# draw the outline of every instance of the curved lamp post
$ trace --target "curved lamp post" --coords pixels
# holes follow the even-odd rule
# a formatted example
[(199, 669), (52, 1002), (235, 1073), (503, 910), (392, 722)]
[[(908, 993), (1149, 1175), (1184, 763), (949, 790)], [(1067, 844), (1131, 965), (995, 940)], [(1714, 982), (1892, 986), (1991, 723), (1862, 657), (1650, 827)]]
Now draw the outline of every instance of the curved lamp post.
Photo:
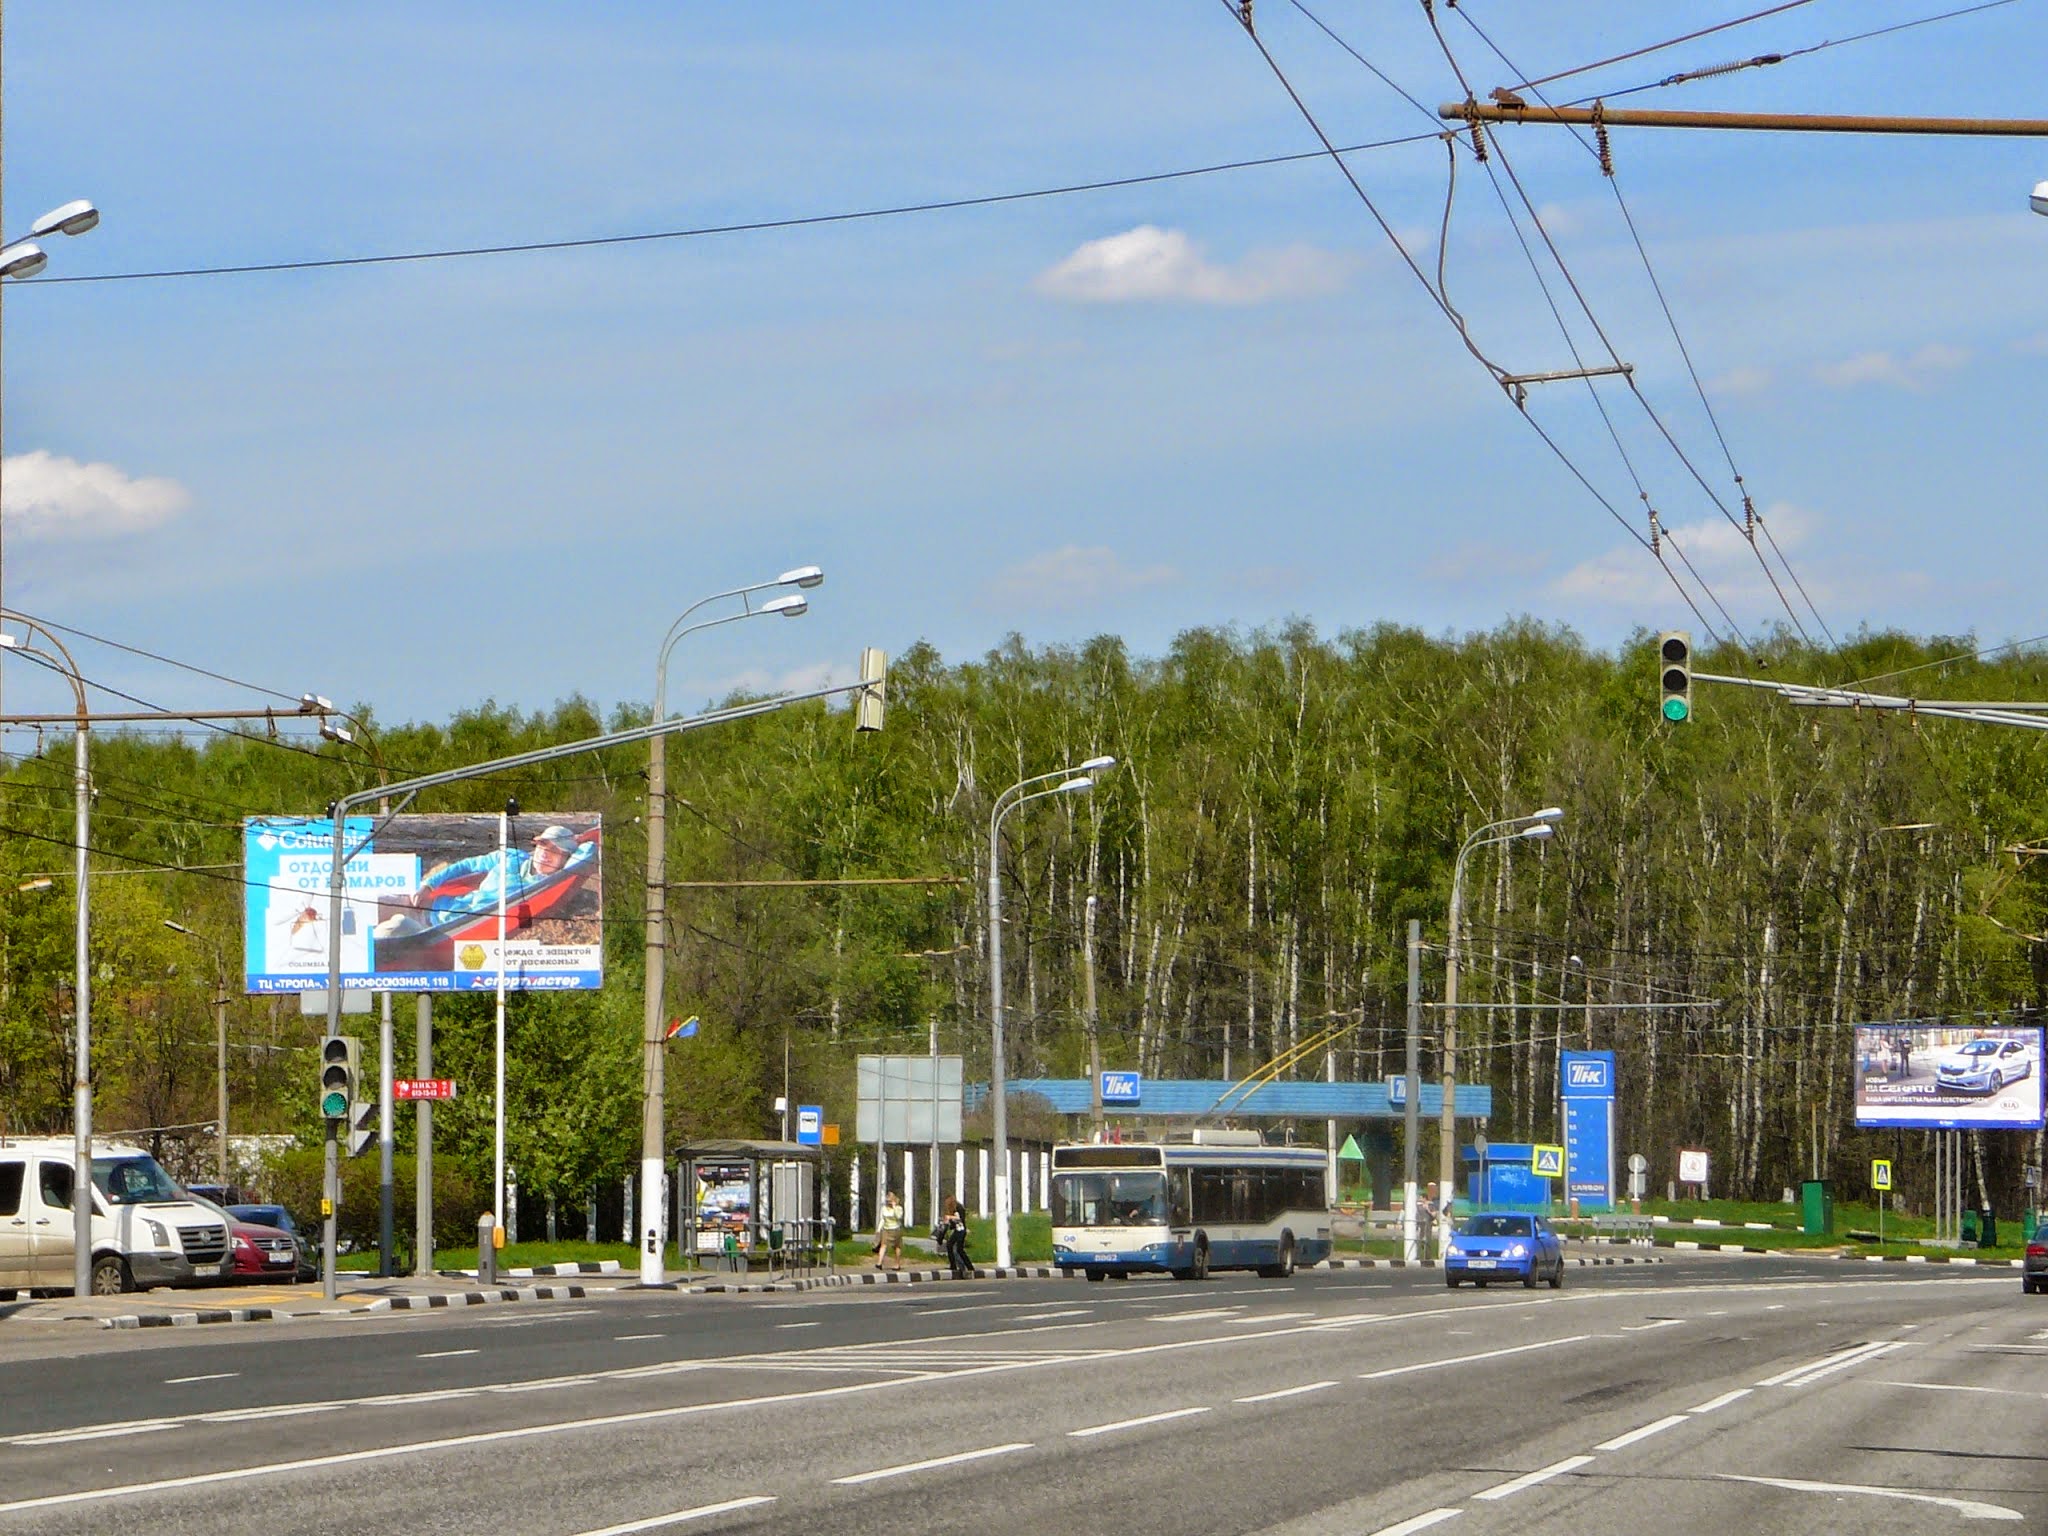
[[(1562, 808), (1550, 807), (1534, 813), (1491, 823), (1476, 829), (1463, 843), (1455, 861), (1449, 911), (1449, 932), (1446, 956), (1445, 1031), (1443, 1050), (1443, 1079), (1440, 1120), (1439, 1195), (1442, 1210), (1448, 1214), (1455, 1191), (1455, 1105), (1458, 995), (1462, 914), (1462, 884), (1466, 858), (1477, 848), (1518, 841), (1541, 841), (1553, 836), (1564, 815)], [(1439, 1254), (1448, 1239), (1449, 1221), (1438, 1220), (1436, 1238)]]
[[(664, 1202), (663, 1198), (665, 1073), (663, 1017), (666, 961), (665, 879), (666, 735), (650, 737), (647, 813), (648, 835), (643, 1038), (643, 1118), (639, 1245), (641, 1284), (658, 1285), (664, 1281)], [(819, 566), (809, 565), (786, 571), (775, 579), (707, 596), (684, 611), (669, 628), (658, 654), (651, 722), (666, 719), (666, 670), (672, 649), (685, 635), (726, 623), (774, 614), (795, 619), (807, 611), (809, 601), (796, 590), (755, 603), (752, 594), (786, 588), (814, 589), (825, 579)], [(690, 623), (691, 616), (710, 604), (737, 598), (741, 611)]]
[(90, 921), (88, 854), (91, 793), (88, 763), (88, 710), (82, 678), (71, 655), (55, 634), (26, 616), (0, 609), (0, 620), (12, 620), (47, 641), (55, 655), (29, 646), (13, 635), (0, 632), (0, 647), (30, 656), (62, 673), (72, 685), (76, 708), (74, 785), (75, 789), (75, 864), (76, 898), (75, 943), (74, 1182), (72, 1200), (74, 1223), (74, 1295), (80, 1299), (89, 1294), (92, 1265), (91, 1191), (92, 1115), (90, 1064), (90, 980), (89, 947)]
[[(1018, 807), (1034, 800), (1093, 790), (1096, 774), (1114, 768), (1117, 759), (1103, 754), (1073, 766), (1026, 778), (999, 793), (990, 816), (988, 896), (989, 900), (992, 1051), (991, 1082), (994, 1151), (996, 1156), (995, 1207), (998, 1269), (1008, 1269), (1012, 1262), (1010, 1223), (1010, 1189), (1007, 1141), (1001, 935), (1000, 830), (1003, 819)], [(1062, 781), (1041, 789), (1031, 788), (1055, 780)]]

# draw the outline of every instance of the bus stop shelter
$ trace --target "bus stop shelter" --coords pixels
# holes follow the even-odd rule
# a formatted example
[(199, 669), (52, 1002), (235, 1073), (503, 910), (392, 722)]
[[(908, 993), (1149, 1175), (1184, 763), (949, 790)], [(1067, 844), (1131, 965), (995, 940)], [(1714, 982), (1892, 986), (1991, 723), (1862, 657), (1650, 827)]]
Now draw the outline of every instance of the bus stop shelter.
[(675, 1226), (684, 1258), (709, 1268), (743, 1271), (759, 1266), (805, 1268), (830, 1264), (832, 1226), (825, 1212), (821, 1148), (785, 1141), (720, 1139), (689, 1143), (674, 1149), (678, 1214)]

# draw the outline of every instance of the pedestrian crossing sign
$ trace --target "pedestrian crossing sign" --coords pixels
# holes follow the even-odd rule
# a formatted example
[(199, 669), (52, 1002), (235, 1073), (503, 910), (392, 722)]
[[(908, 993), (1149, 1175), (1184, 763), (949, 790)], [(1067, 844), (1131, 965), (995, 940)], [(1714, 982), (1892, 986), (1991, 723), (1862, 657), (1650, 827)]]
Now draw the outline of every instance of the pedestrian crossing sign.
[(1532, 1171), (1536, 1176), (1553, 1178), (1562, 1177), (1564, 1172), (1564, 1150), (1563, 1146), (1538, 1144), (1532, 1147)]
[(1889, 1191), (1892, 1186), (1892, 1172), (1890, 1159), (1873, 1159), (1871, 1167), (1871, 1186), (1874, 1191)]

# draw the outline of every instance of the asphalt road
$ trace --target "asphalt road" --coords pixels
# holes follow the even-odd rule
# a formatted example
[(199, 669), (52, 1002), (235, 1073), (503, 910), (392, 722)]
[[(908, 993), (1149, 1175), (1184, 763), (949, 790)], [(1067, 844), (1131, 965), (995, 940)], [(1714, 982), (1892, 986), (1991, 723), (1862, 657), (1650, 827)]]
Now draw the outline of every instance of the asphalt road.
[(1974, 1520), (2048, 1522), (2048, 1305), (2007, 1274), (1699, 1254), (1649, 1268), (1571, 1270), (1564, 1290), (1446, 1290), (1438, 1274), (1377, 1269), (1204, 1283), (1027, 1281), (721, 1296), (613, 1291), (577, 1301), (263, 1325), (0, 1340), (0, 1533), (484, 1531), (497, 1536), (624, 1536), (629, 1531), (1014, 1531), (1380, 1533), (1451, 1532), (1941, 1531)]

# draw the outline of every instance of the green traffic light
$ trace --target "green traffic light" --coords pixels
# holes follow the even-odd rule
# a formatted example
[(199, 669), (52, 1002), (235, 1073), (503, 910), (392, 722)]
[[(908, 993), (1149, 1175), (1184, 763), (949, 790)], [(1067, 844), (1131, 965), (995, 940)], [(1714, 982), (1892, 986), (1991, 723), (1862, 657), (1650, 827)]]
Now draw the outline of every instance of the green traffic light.
[(1665, 718), (1674, 723), (1685, 722), (1689, 717), (1689, 702), (1681, 697), (1673, 697), (1663, 700), (1662, 711)]
[(322, 1111), (324, 1118), (345, 1119), (348, 1114), (348, 1098), (345, 1092), (329, 1092), (322, 1096)]

